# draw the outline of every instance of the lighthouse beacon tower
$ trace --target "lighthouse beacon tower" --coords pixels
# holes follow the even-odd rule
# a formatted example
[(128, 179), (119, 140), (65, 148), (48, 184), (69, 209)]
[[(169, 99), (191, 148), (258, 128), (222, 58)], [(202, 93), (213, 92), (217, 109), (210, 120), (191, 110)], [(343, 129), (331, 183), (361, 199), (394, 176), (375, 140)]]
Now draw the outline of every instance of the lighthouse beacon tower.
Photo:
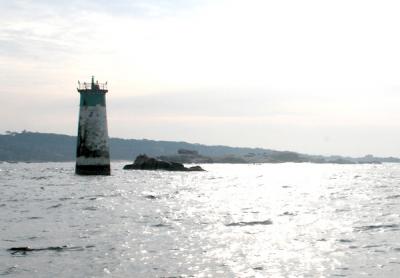
[(76, 164), (75, 173), (79, 175), (110, 175), (110, 160), (106, 110), (106, 103), (107, 83), (103, 84), (94, 81), (94, 77), (92, 77), (91, 83), (80, 83), (78, 80), (78, 87), (77, 89), (80, 94), (80, 105), (78, 131), (77, 141)]

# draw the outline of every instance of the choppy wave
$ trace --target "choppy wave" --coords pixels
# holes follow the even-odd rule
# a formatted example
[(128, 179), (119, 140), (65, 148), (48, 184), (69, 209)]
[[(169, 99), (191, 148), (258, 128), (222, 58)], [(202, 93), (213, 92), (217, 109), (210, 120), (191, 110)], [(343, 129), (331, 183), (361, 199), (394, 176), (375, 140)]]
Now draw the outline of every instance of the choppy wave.
[(7, 277), (104, 277), (365, 277), (396, 277), (400, 270), (400, 246), (399, 242), (400, 222), (400, 197), (399, 193), (400, 165), (393, 164), (373, 165), (272, 164), (242, 165), (201, 165), (208, 171), (204, 173), (183, 173), (142, 171), (122, 171), (122, 163), (113, 164), (112, 177), (90, 177), (74, 176), (74, 163), (18, 163), (14, 164), (2, 163), (0, 169), (0, 275)]
[(272, 221), (268, 219), (269, 220), (257, 221), (247, 221), (233, 222), (225, 225), (228, 226), (247, 226), (264, 225), (270, 225), (274, 223)]

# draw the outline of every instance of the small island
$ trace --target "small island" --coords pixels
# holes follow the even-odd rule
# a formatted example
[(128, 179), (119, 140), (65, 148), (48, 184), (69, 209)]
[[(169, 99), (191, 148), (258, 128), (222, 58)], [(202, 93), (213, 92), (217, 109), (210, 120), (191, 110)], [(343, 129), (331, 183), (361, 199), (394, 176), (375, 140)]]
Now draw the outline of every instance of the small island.
[(124, 166), (123, 169), (126, 170), (155, 170), (178, 171), (206, 171), (203, 169), (199, 166), (185, 167), (184, 165), (180, 163), (161, 160), (154, 158), (149, 157), (145, 154), (140, 154), (142, 155), (137, 156), (133, 164), (129, 164)]

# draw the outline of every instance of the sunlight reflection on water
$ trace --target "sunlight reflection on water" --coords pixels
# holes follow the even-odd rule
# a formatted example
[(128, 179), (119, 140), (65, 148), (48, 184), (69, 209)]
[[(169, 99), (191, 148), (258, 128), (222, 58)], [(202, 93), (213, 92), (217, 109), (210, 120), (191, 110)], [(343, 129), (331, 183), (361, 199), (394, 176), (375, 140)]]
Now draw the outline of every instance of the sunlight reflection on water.
[[(0, 275), (29, 276), (33, 273), (41, 277), (102, 276), (167, 277), (171, 276), (220, 277), (308, 277), (339, 276), (360, 277), (364, 276), (395, 277), (400, 268), (399, 205), (400, 195), (396, 193), (400, 179), (400, 165), (338, 165), (296, 164), (228, 165), (217, 164), (203, 165), (207, 172), (197, 173), (181, 173), (121, 170), (123, 163), (114, 163), (112, 177), (82, 177), (73, 175), (73, 163), (15, 164), (2, 163), (0, 167), (0, 185), (2, 192), (0, 199), (1, 242), (0, 259)], [(40, 248), (54, 246), (68, 246), (63, 249), (11, 254), (6, 249), (21, 246)]]

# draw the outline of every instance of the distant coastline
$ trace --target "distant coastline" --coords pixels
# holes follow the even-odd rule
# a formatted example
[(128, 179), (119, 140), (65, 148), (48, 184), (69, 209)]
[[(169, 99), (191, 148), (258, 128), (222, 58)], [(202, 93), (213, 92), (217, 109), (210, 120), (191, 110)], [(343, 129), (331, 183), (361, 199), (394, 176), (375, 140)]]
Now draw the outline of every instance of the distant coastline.
[[(182, 163), (276, 163), (293, 162), (300, 163), (304, 162), (317, 163), (356, 164), (361, 164), (400, 163), (400, 158), (392, 157), (377, 157), (370, 155), (358, 158), (341, 156), (333, 156), (311, 155), (288, 151), (279, 151), (268, 149), (221, 146), (211, 146), (184, 142), (129, 139), (110, 138), (111, 160), (125, 160), (132, 161), (138, 154), (145, 154), (165, 160)], [(20, 132), (8, 132), (0, 136), (0, 161), (7, 162), (52, 162), (75, 161), (76, 141), (76, 137), (68, 135), (24, 131)]]

